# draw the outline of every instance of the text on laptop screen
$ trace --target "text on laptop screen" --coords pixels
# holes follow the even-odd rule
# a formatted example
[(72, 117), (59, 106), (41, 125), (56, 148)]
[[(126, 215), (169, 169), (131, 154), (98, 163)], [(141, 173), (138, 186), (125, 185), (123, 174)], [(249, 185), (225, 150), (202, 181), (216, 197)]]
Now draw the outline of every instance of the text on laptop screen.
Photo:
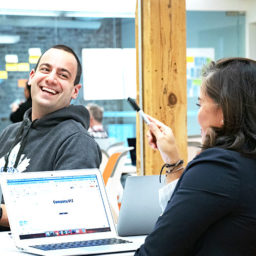
[(11, 179), (7, 181), (8, 186), (11, 186), (11, 200), (16, 204), (16, 208), (19, 212), (18, 224), (19, 228), (20, 239), (39, 238), (57, 236), (65, 236), (110, 231), (110, 224), (106, 212), (105, 206), (103, 201), (96, 174), (89, 175), (69, 176), (28, 179)]

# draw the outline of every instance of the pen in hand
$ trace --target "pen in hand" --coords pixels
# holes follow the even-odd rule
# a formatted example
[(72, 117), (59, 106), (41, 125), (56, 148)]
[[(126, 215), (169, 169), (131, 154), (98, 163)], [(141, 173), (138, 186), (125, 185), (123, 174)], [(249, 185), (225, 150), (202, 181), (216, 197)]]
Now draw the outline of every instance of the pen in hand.
[(140, 108), (137, 104), (132, 98), (128, 97), (127, 101), (128, 99), (128, 101), (131, 105), (135, 111), (137, 111), (146, 123), (146, 124), (150, 124), (150, 122), (148, 118), (144, 112)]

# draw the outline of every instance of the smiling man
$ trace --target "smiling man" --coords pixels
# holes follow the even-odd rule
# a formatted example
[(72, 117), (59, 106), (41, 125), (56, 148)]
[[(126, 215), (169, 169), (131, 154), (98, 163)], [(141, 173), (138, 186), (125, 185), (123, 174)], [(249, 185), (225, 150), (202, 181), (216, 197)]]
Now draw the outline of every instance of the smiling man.
[[(0, 137), (0, 172), (31, 172), (55, 170), (77, 169), (88, 168), (98, 168), (101, 161), (101, 153), (99, 148), (93, 138), (89, 136), (87, 130), (89, 126), (89, 112), (84, 106), (70, 105), (71, 100), (76, 98), (81, 87), (80, 81), (81, 73), (81, 65), (78, 58), (71, 48), (63, 45), (56, 45), (46, 51), (40, 58), (35, 68), (30, 72), (29, 83), (31, 85), (32, 107), (25, 113), (23, 121), (9, 126), (3, 131)], [(2, 204), (0, 211), (0, 226), (4, 226), (8, 227), (8, 218), (7, 218), (4, 204)]]
[[(44, 53), (35, 69), (31, 71), (30, 76), (29, 82), (31, 85), (31, 92), (33, 100), (32, 116), (32, 120), (38, 119), (47, 114), (55, 111), (64, 107), (69, 106), (70, 100), (76, 98), (81, 87), (81, 84), (79, 84), (81, 73), (81, 66), (76, 56), (69, 51), (67, 51), (67, 48), (63, 46), (55, 46)], [(76, 77), (79, 76), (79, 79)]]

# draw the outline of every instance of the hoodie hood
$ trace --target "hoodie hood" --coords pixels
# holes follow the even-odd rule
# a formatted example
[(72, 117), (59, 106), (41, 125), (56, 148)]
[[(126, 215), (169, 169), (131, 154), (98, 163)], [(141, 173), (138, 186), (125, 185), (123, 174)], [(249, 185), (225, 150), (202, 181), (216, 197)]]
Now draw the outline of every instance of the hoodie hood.
[[(90, 118), (88, 110), (83, 106), (81, 105), (70, 105), (70, 106), (60, 109), (45, 116), (39, 119), (33, 121), (32, 124), (33, 128), (41, 128), (55, 126), (59, 123), (70, 119), (74, 120), (82, 124), (83, 128), (84, 127), (87, 131), (89, 127)], [(28, 109), (30, 110), (27, 110), (24, 116), (24, 120), (23, 123), (26, 119), (26, 122), (31, 122), (31, 115), (32, 109)]]

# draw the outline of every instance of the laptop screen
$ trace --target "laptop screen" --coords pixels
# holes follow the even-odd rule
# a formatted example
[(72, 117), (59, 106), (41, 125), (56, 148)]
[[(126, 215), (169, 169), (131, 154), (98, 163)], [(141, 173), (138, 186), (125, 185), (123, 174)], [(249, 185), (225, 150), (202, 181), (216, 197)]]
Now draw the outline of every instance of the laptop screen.
[(6, 181), (11, 193), (10, 199), (19, 213), (16, 216), (16, 226), (18, 226), (18, 232), (21, 240), (27, 239), (62, 236), (70, 236), (93, 233), (110, 231), (110, 223), (106, 211), (101, 192), (97, 175), (92, 174), (90, 175), (82, 175), (51, 177), (45, 177), (18, 179), (10, 179)]

